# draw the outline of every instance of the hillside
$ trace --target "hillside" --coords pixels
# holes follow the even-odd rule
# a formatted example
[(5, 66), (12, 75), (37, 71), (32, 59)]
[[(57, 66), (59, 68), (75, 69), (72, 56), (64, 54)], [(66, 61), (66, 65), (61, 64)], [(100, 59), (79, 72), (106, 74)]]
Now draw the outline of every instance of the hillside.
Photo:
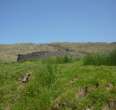
[(68, 49), (66, 48), (73, 50), (75, 54), (81, 54), (79, 55), (88, 53), (103, 52), (108, 52), (116, 48), (116, 43), (59, 43), (43, 44), (34, 44), (30, 43), (28, 44), (22, 44), (6, 45), (0, 45), (0, 61), (3, 61), (7, 62), (12, 61), (16, 61), (17, 55), (20, 54), (24, 54), (33, 52), (44, 51), (53, 51), (57, 50)]
[[(39, 45), (35, 44), (27, 44), (5, 45), (0, 45), (0, 110), (116, 110), (116, 49), (116, 43), (109, 44), (105, 43), (87, 43), (83, 44), (75, 43), (56, 43), (54, 44), (43, 44)], [(40, 51), (49, 51), (63, 50), (67, 49), (73, 50), (75, 55), (81, 54), (79, 55), (87, 55), (78, 59), (74, 59), (67, 56), (59, 57), (52, 57), (45, 59), (41, 59), (33, 60), (29, 61), (17, 62), (16, 61), (17, 54), (23, 54)]]

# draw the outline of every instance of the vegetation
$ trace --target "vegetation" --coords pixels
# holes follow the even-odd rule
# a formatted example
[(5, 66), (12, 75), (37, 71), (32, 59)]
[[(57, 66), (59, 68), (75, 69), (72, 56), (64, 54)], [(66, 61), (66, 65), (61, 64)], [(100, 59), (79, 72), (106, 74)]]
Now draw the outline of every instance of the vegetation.
[[(87, 66), (83, 65), (83, 60), (73, 61), (73, 62), (66, 56), (63, 58), (51, 58), (47, 60), (28, 61), (19, 63), (5, 63), (1, 62), (0, 65), (0, 110), (83, 110), (88, 108), (94, 110), (103, 110), (104, 105), (106, 108), (110, 99), (111, 100), (115, 102), (116, 98), (116, 67), (114, 66)], [(23, 75), (27, 73), (31, 73), (30, 79), (27, 83), (23, 83), (18, 79)], [(115, 54), (109, 54), (113, 56)]]
[(40, 60), (44, 63), (51, 64), (59, 64), (70, 63), (74, 61), (75, 60), (70, 57), (70, 56), (64, 55), (66, 56), (58, 57), (50, 57), (46, 59), (42, 59)]
[(87, 65), (116, 65), (116, 50), (111, 51), (113, 52), (107, 53), (103, 53), (105, 54), (101, 53), (91, 54), (90, 56), (90, 54), (85, 57), (84, 58), (84, 64)]
[[(115, 106), (116, 104), (116, 50), (110, 51), (116, 48), (116, 44), (104, 44), (100, 43), (99, 46), (96, 42), (96, 44), (87, 43), (89, 44), (69, 44), (52, 44), (44, 45), (24, 44), (8, 45), (10, 46), (4, 45), (0, 45), (0, 110), (88, 110), (86, 109), (95, 110), (103, 110), (107, 109), (112, 110), (116, 110)], [(46, 59), (41, 59), (29, 61), (21, 62), (11, 62), (16, 60), (17, 53), (24, 53), (22, 54), (29, 53), (34, 51), (47, 50), (51, 50), (71, 48), (75, 52), (73, 54), (77, 55), (76, 52), (83, 54), (89, 54), (83, 58), (76, 60), (68, 56), (60, 57), (53, 57)], [(21, 77), (28, 73), (30, 74), (29, 80), (25, 83), (21, 82)], [(107, 106), (110, 105), (110, 109), (109, 106)]]

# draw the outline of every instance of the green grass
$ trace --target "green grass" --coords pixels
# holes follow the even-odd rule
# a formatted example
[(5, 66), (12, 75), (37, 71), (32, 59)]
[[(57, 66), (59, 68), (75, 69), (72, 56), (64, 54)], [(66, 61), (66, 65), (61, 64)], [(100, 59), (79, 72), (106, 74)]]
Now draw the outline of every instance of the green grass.
[(111, 51), (113, 52), (107, 53), (100, 53), (90, 54), (84, 57), (84, 64), (87, 65), (116, 65), (116, 50)]
[[(101, 109), (105, 103), (106, 104), (109, 99), (116, 100), (116, 66), (88, 66), (82, 65), (83, 61), (82, 60), (74, 61), (73, 62), (64, 58), (66, 60), (62, 61), (58, 60), (60, 59), (54, 61), (49, 59), (50, 60), (42, 61), (44, 60), (38, 61), (30, 61), (18, 63), (0, 63), (0, 110), (53, 110), (50, 108), (53, 108), (54, 104), (59, 104), (63, 106), (60, 106), (59, 110), (82, 110), (87, 108), (87, 107), (91, 108), (92, 106), (94, 110), (101, 110)], [(29, 72), (31, 73), (31, 77), (28, 83), (24, 84), (23, 84), (18, 80), (20, 76)], [(88, 87), (90, 90), (85, 97), (77, 97), (80, 89), (80, 88)], [(113, 87), (109, 90), (108, 91), (106, 87), (109, 83), (113, 85)], [(99, 83), (99, 87), (95, 89), (96, 83)], [(56, 62), (58, 63), (53, 63)]]
[(69, 56), (65, 55), (66, 56), (58, 57), (50, 57), (46, 59), (41, 59), (42, 62), (47, 64), (51, 64), (49, 63), (54, 64), (59, 64), (70, 63), (74, 61), (74, 59)]

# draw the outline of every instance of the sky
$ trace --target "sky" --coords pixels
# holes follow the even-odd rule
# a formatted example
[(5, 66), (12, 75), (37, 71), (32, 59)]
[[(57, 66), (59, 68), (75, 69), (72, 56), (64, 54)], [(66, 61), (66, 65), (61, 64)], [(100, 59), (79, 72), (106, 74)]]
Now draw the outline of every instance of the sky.
[(25, 43), (23, 42), (36, 43), (40, 43), (61, 42), (116, 42), (116, 0), (0, 0), (0, 44)]

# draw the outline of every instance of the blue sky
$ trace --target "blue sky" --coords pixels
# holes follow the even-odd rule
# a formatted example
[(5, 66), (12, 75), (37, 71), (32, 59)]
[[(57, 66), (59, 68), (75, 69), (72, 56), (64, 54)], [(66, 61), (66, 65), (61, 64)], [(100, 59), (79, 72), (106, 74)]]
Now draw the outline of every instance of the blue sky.
[(116, 0), (0, 0), (0, 43), (13, 43), (30, 42), (37, 43), (58, 42), (90, 42), (88, 41), (95, 42), (112, 42), (116, 41)]

